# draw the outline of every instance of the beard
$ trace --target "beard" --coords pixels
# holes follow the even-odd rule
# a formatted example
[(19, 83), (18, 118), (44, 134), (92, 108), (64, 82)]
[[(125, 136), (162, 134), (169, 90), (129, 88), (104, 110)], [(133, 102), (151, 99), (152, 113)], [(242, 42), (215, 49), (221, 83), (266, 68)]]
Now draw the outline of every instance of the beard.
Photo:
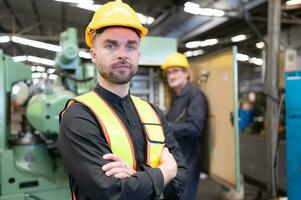
[[(124, 84), (129, 83), (137, 71), (137, 67), (132, 64), (128, 63), (128, 62), (124, 60), (122, 61), (117, 63), (113, 65), (111, 70), (107, 71), (100, 69), (99, 70), (100, 75), (106, 80), (109, 82), (116, 84)], [(123, 70), (119, 71), (118, 69), (114, 69), (114, 66), (119, 65), (121, 64), (129, 66), (129, 70), (121, 71)]]

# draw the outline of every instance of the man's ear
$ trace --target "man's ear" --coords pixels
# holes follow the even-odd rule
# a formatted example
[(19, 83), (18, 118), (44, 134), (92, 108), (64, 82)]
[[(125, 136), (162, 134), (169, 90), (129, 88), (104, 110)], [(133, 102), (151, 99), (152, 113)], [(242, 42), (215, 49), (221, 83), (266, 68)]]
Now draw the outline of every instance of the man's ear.
[(91, 58), (92, 62), (96, 64), (96, 49), (95, 48), (91, 48), (90, 51)]

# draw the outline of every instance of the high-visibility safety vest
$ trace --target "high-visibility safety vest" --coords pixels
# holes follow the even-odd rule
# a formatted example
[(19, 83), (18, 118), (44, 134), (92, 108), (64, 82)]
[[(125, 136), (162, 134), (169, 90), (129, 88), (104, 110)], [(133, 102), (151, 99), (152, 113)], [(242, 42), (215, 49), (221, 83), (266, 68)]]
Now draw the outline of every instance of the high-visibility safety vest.
[[(132, 167), (137, 170), (137, 166), (136, 159), (133, 142), (129, 133), (127, 129), (122, 121), (117, 114), (107, 102), (99, 95), (96, 92), (92, 91), (87, 93), (70, 100), (67, 105), (68, 108), (75, 101), (83, 104), (89, 108), (94, 114), (99, 124), (103, 131), (105, 138), (111, 149), (112, 153), (116, 155), (126, 161)], [(146, 134), (147, 148), (147, 152), (146, 156), (148, 165), (154, 168), (159, 166), (161, 153), (165, 144), (165, 137), (163, 131), (162, 125), (158, 116), (155, 111), (149, 103), (139, 98), (140, 97), (130, 96), (133, 102), (137, 111), (139, 118), (144, 128)], [(62, 114), (65, 112), (63, 110)]]

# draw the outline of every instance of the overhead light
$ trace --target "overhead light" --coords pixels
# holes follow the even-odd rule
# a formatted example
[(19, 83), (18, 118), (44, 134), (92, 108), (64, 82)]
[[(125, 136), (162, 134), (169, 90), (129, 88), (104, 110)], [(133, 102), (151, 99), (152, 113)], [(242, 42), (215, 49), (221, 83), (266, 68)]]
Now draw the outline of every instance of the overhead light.
[(218, 43), (218, 39), (214, 39), (216, 38), (212, 39), (208, 39), (203, 41), (194, 41), (188, 42), (185, 44), (186, 48), (194, 48), (201, 47), (212, 46)]
[(46, 65), (53, 66), (55, 65), (55, 61), (53, 60), (42, 58), (34, 56), (27, 56), (27, 61), (28, 61), (32, 62)]
[(27, 60), (27, 56), (23, 55), (24, 56), (16, 56), (12, 57), (14, 62), (25, 62)]
[(199, 49), (198, 50), (190, 51), (185, 52), (184, 55), (187, 57), (189, 57), (201, 55), (204, 53), (203, 50)]
[(265, 44), (264, 42), (257, 42), (256, 45), (257, 48), (262, 49), (264, 48)]
[(91, 11), (95, 11), (102, 5), (90, 3), (79, 3), (78, 2), (77, 7)]
[(50, 74), (49, 77), (49, 79), (54, 80), (55, 80), (59, 77), (58, 76), (54, 74)]
[[(94, 2), (93, 1), (89, 1), (83, 2), (80, 0), (74, 0), (74, 2), (71, 1), (73, 0), (70, 0), (70, 3), (79, 3), (76, 6), (80, 8), (85, 9), (91, 11), (95, 11), (101, 6), (103, 5), (98, 4), (94, 4)], [(142, 24), (148, 24), (148, 25), (152, 23), (153, 23), (154, 19), (153, 17), (147, 16), (140, 13), (137, 13), (139, 19)], [(65, 2), (65, 0), (62, 0), (63, 1)], [(69, 0), (66, 0), (67, 1)]]
[(86, 52), (82, 50), (79, 52), (79, 57), (81, 57), (87, 59), (91, 59), (91, 57), (90, 53)]
[(42, 73), (38, 72), (36, 73), (32, 73), (32, 79), (37, 79), (42, 78), (46, 79), (47, 77), (47, 73)]
[(234, 42), (239, 42), (247, 39), (247, 36), (243, 34), (239, 35), (238, 35), (231, 38), (231, 41)]
[[(88, 10), (93, 11), (95, 11), (102, 5), (96, 4), (80, 3), (76, 5), (78, 6), (77, 7)], [(137, 13), (137, 15), (139, 19), (142, 24), (147, 24), (149, 25), (153, 23), (154, 19), (153, 17), (147, 16), (140, 13)]]
[(6, 43), (10, 41), (10, 37), (8, 36), (0, 36), (0, 43)]
[(191, 57), (193, 55), (192, 52), (193, 51), (188, 51), (183, 54), (187, 57)]
[(47, 43), (38, 41), (32, 40), (29, 39), (16, 36), (12, 36), (11, 39), (14, 43), (16, 43), (29, 46), (34, 47), (51, 51), (57, 52), (61, 51), (62, 48), (60, 46)]
[(296, 5), (301, 4), (301, 0), (288, 0), (290, 1), (286, 1), (286, 5), (292, 6), (290, 5)]
[(149, 25), (153, 23), (154, 19), (153, 17), (142, 15), (144, 14), (138, 13), (137, 14), (137, 15), (139, 19), (142, 24), (148, 24)]
[(200, 46), (201, 45), (201, 41), (190, 41), (192, 42), (188, 42), (185, 44), (186, 48), (196, 48)]
[(249, 63), (261, 66), (263, 63), (263, 59), (254, 57), (250, 58), (248, 61)]
[(48, 68), (47, 71), (48, 74), (52, 74), (57, 70), (54, 68)]
[(249, 60), (249, 56), (244, 54), (237, 53), (236, 58), (239, 62), (240, 61), (244, 62)]
[(45, 67), (40, 66), (36, 66), (36, 71), (41, 72), (45, 72), (46, 71)]
[(76, 4), (78, 3), (82, 3), (85, 4), (83, 3), (90, 4), (94, 3), (93, 0), (54, 0), (58, 2), (72, 3)]
[(217, 9), (209, 8), (202, 8), (198, 5), (200, 4), (193, 3), (188, 1), (184, 5), (184, 11), (188, 13), (190, 13), (196, 15), (210, 16), (221, 17), (225, 15), (225, 12), (221, 10)]
[[(34, 56), (14, 56), (16, 57), (12, 57), (15, 63), (16, 62), (23, 62), (27, 61), (37, 63), (46, 65), (53, 66), (55, 65), (55, 61), (53, 60), (48, 59), (44, 58), (42, 58)], [(40, 66), (32, 66), (32, 71), (43, 71), (44, 73), (45, 69), (45, 68)], [(41, 69), (42, 68), (44, 69)]]
[(218, 39), (208, 39), (206, 40), (201, 42), (201, 47), (210, 46), (212, 46), (218, 43)]

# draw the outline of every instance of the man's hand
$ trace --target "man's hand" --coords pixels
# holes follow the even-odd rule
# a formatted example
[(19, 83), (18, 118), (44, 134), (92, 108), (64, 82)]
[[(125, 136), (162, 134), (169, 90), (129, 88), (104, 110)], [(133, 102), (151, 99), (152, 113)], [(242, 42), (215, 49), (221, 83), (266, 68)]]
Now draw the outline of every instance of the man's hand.
[(164, 185), (166, 185), (176, 176), (177, 172), (177, 164), (173, 156), (169, 151), (168, 148), (164, 147), (161, 154), (160, 163), (159, 169), (161, 170), (164, 178)]
[(102, 157), (106, 160), (110, 160), (111, 162), (106, 164), (102, 166), (102, 170), (104, 171), (107, 176), (113, 176), (116, 178), (122, 179), (125, 178), (129, 177), (136, 173), (136, 172), (132, 167), (128, 165), (128, 163), (117, 156), (113, 154), (109, 153), (107, 154), (106, 154)]

